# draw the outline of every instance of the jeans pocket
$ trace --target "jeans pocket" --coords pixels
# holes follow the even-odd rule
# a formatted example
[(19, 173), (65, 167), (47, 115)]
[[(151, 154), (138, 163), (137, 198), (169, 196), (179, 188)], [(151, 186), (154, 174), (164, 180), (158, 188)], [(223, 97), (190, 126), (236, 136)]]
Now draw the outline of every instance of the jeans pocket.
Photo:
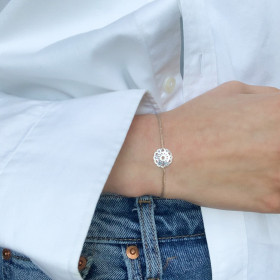
[(20, 280), (51, 280), (48, 276), (41, 271), (29, 258), (22, 254), (16, 252), (12, 250), (8, 250), (8, 256), (7, 258), (3, 258), (2, 265), (2, 270), (3, 280), (9, 280), (13, 279)]

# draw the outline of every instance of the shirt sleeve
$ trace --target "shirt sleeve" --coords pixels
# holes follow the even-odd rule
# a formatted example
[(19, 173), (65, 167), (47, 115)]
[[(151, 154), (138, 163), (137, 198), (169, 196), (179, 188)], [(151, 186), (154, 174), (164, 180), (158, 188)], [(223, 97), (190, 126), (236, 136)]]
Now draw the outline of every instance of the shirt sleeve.
[(81, 279), (77, 266), (87, 232), (100, 194), (124, 140), (138, 106), (145, 93), (145, 90), (128, 90), (88, 97), (59, 101), (33, 101), (0, 93), (0, 218), (2, 225), (0, 233), (0, 245), (25, 254), (49, 276), (55, 280)]
[(151, 98), (147, 84), (154, 84), (146, 45), (141, 39), (134, 16), (130, 13), (148, 1), (136, 0), (123, 5), (119, 3), (108, 13), (107, 7), (116, 1), (98, 1), (84, 0), (78, 6), (76, 0), (47, 1), (41, 0), (11, 0), (0, 13), (0, 208), (0, 219), (2, 224), (0, 232), (0, 246), (14, 250), (27, 256), (46, 274), (54, 280), (81, 280), (78, 268), (78, 262), (98, 199), (120, 150), (135, 114), (144, 111)]

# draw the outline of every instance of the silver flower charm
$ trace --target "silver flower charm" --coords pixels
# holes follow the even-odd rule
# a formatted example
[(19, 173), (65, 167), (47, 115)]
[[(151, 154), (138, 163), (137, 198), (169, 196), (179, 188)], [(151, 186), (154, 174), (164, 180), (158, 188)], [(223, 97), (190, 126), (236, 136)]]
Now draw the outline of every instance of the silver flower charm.
[(172, 162), (173, 157), (171, 152), (168, 149), (164, 148), (159, 148), (161, 149), (157, 149), (153, 157), (155, 164), (159, 167), (163, 168), (169, 166)]

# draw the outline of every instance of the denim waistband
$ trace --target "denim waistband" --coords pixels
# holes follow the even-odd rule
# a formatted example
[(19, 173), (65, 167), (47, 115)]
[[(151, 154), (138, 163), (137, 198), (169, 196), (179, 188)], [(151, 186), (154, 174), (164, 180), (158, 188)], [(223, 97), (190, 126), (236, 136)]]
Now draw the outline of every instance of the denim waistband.
[(200, 207), (184, 200), (172, 199), (167, 199), (154, 196), (144, 196), (136, 198), (123, 196), (114, 194), (102, 193), (100, 197), (88, 232), (87, 239), (92, 239), (109, 242), (124, 242), (141, 240), (140, 218), (139, 209), (141, 210), (141, 204), (150, 209), (149, 213), (153, 213), (157, 232), (158, 239), (176, 238), (189, 237), (193, 236), (204, 235), (204, 226)]

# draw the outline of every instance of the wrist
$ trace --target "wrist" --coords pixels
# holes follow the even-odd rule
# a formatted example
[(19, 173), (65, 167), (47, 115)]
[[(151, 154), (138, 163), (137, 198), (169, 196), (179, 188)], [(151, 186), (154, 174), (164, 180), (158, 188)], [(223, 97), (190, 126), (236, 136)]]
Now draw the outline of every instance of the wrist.
[[(172, 199), (179, 199), (191, 197), (192, 188), (189, 186), (193, 185), (191, 181), (193, 176), (192, 175), (193, 171), (190, 164), (195, 161), (194, 156), (197, 150), (194, 141), (193, 129), (191, 126), (191, 121), (192, 115), (185, 119), (186, 111), (186, 104), (183, 105), (172, 110), (161, 113), (161, 117), (163, 129), (163, 136), (165, 144), (165, 148), (169, 149), (173, 155), (173, 160), (170, 166), (167, 167), (165, 171), (166, 174), (165, 179), (165, 193), (164, 197)], [(189, 136), (185, 137), (187, 131), (189, 131)], [(184, 109), (184, 115), (182, 112)]]
[(147, 114), (145, 115), (136, 115), (132, 122), (122, 147), (109, 176), (103, 191), (116, 193), (127, 196), (134, 197), (145, 195), (151, 195), (160, 196), (161, 184), (162, 170), (155, 165), (153, 161), (153, 153), (160, 145), (160, 138), (157, 120), (155, 116), (151, 114)]

